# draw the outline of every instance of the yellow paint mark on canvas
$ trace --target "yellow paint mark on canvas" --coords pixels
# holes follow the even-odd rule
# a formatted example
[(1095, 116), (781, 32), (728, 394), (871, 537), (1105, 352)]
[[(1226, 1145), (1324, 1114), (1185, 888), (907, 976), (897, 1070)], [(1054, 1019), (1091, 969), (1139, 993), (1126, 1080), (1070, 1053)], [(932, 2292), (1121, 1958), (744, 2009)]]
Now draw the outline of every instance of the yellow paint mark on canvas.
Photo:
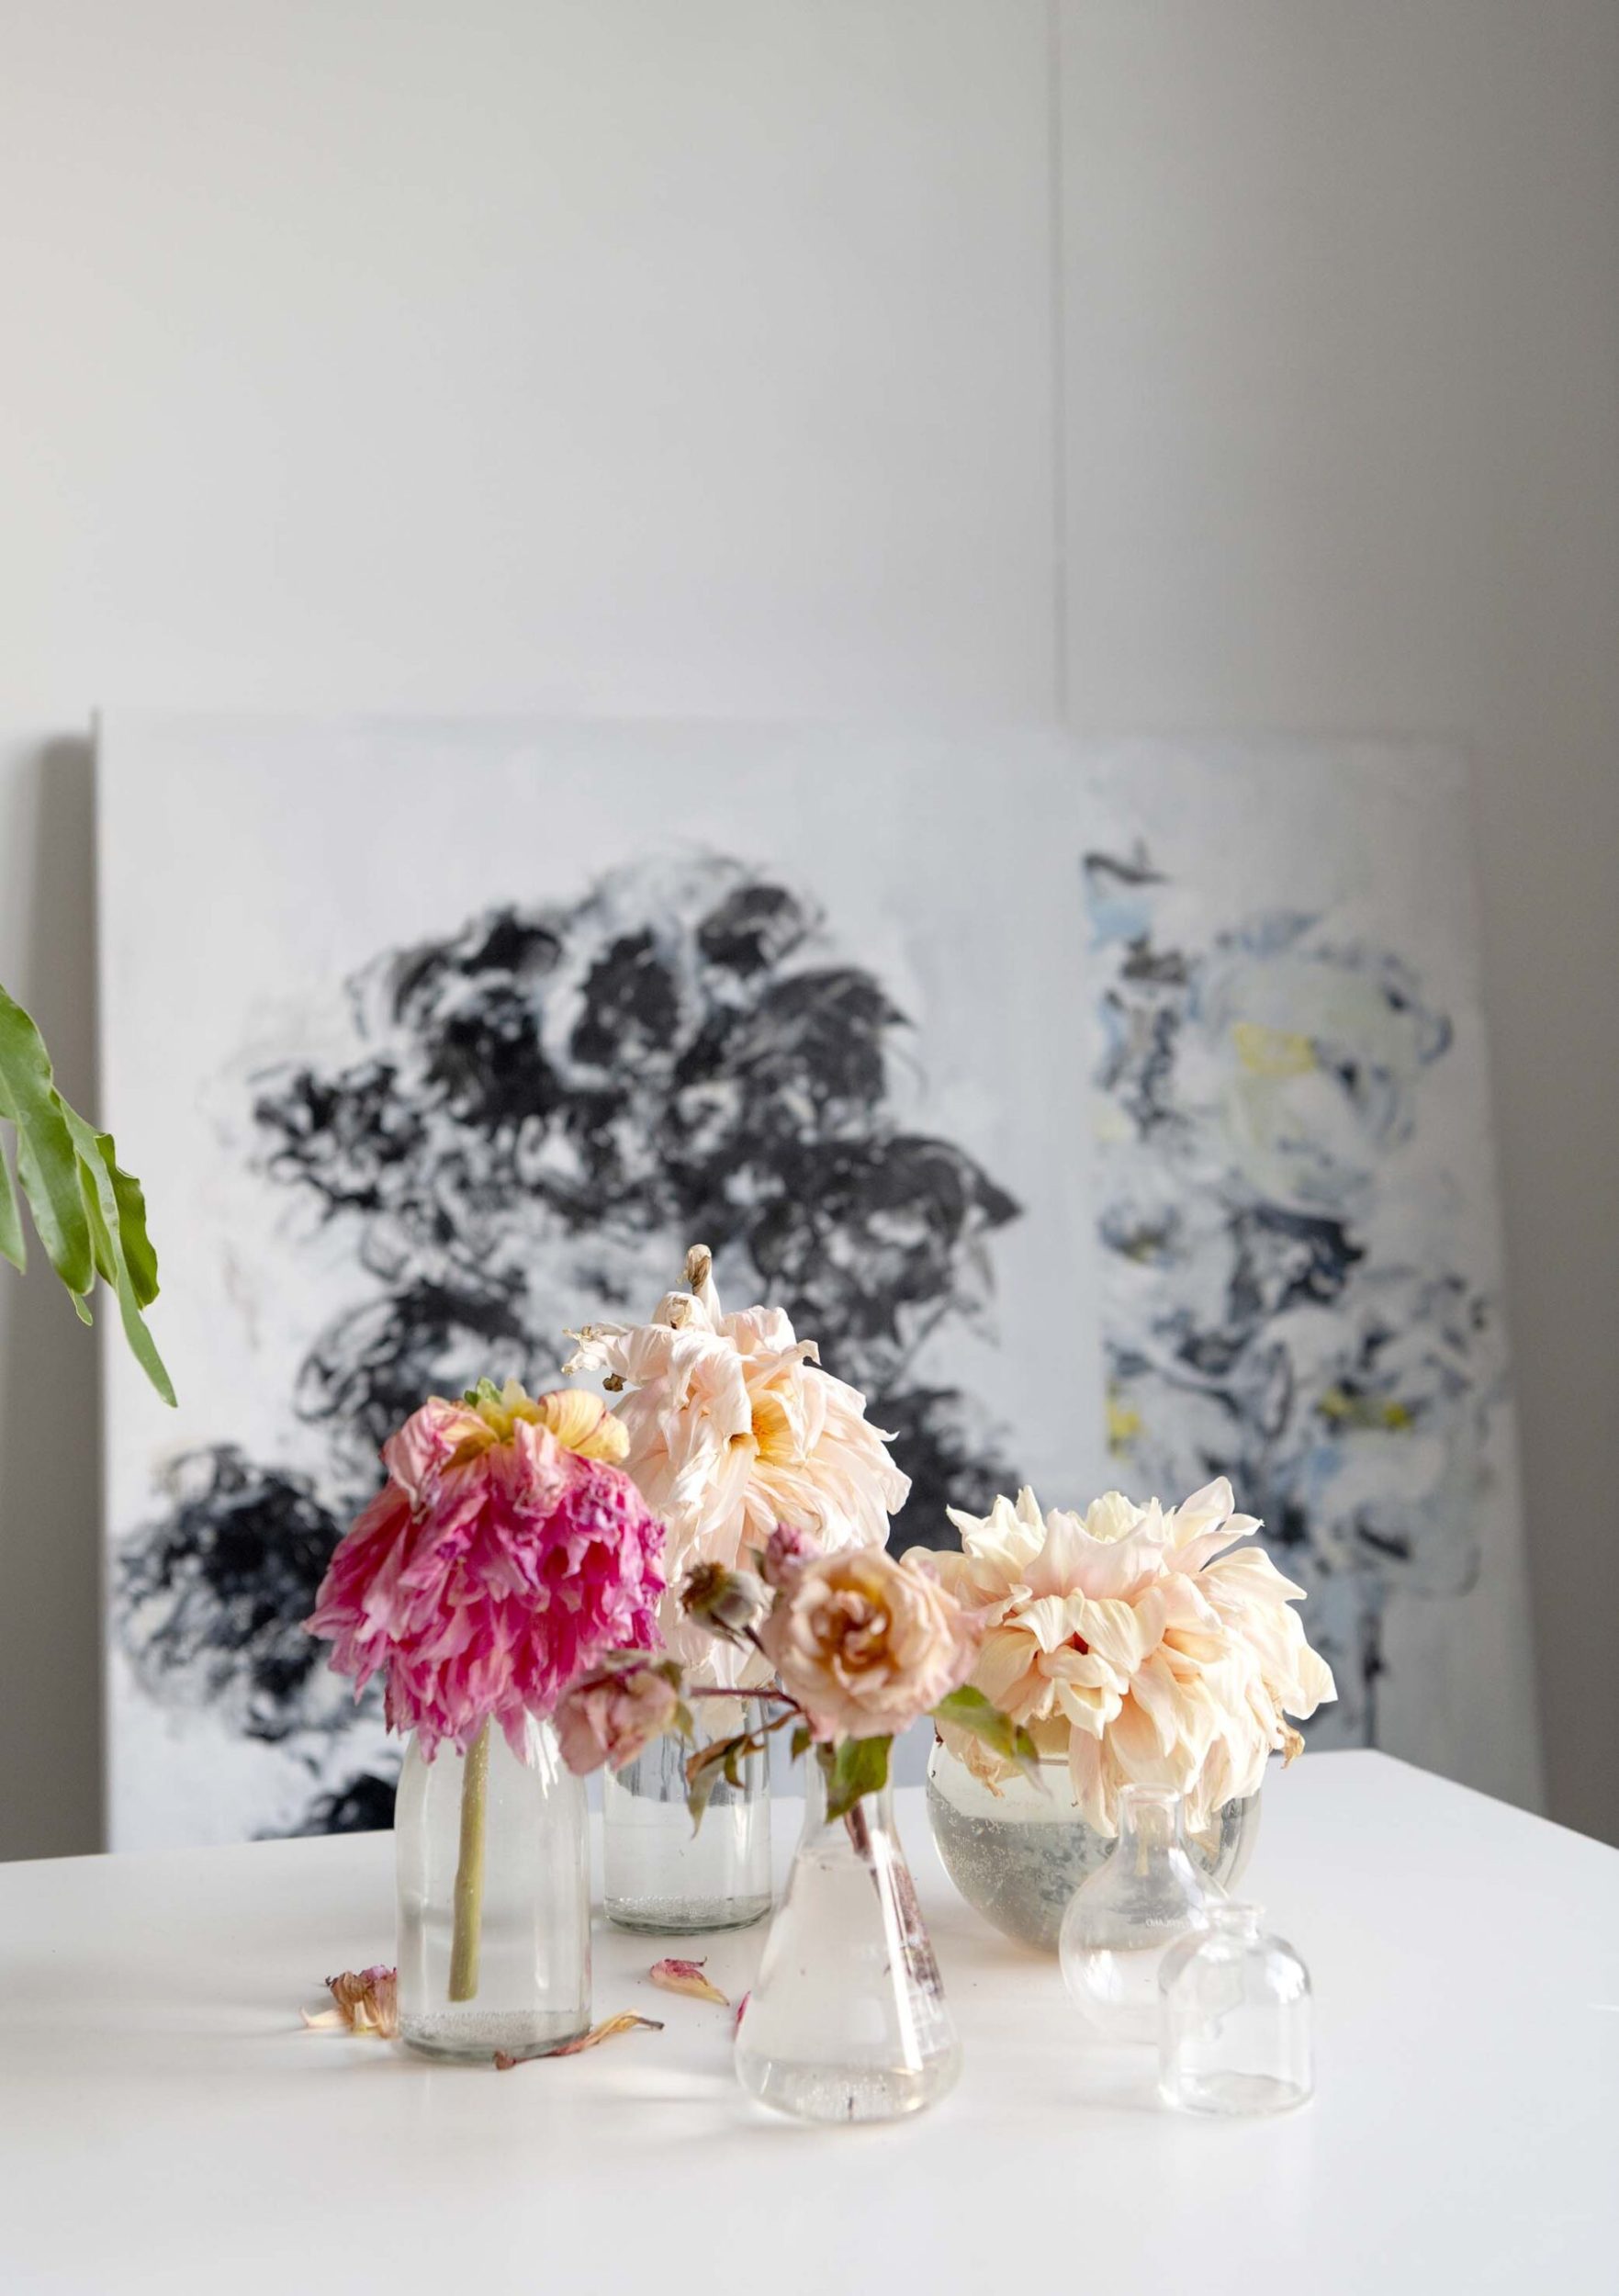
[(1408, 1407), (1396, 1399), (1350, 1395), (1339, 1387), (1325, 1391), (1317, 1404), (1321, 1415), (1336, 1426), (1401, 1433), (1412, 1425), (1412, 1416)]
[(1110, 1391), (1107, 1398), (1106, 1413), (1107, 1448), (1115, 1456), (1125, 1454), (1142, 1432), (1143, 1423), (1140, 1412), (1132, 1407), (1120, 1401), (1116, 1391)]
[(1253, 1075), (1279, 1078), (1307, 1074), (1317, 1065), (1313, 1041), (1308, 1034), (1277, 1029), (1249, 1021), (1237, 1021), (1232, 1026), (1232, 1037), (1241, 1064)]

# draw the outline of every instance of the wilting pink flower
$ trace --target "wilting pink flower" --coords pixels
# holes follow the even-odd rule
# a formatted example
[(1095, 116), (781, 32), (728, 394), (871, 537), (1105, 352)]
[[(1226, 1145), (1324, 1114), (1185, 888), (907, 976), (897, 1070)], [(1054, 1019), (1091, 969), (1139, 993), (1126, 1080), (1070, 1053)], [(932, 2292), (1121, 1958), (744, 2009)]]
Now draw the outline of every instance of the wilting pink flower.
[(427, 1758), (446, 1739), (465, 1751), (491, 1717), (521, 1750), (528, 1715), (549, 1716), (568, 1683), (612, 1649), (651, 1644), (662, 1590), (662, 1529), (627, 1475), (606, 1461), (610, 1418), (592, 1397), (528, 1399), (513, 1381), (500, 1394), (489, 1384), (460, 1403), (431, 1398), (383, 1447), (389, 1480), (336, 1548), (308, 1629), (333, 1641), (332, 1665), (355, 1678), (356, 1693), (379, 1671), (385, 1672), (388, 1727), (416, 1732)]
[(759, 1561), (759, 1576), (768, 1587), (778, 1591), (808, 1562), (817, 1558), (824, 1550), (813, 1536), (793, 1525), (780, 1524), (772, 1531)]
[(576, 1774), (586, 1775), (605, 1764), (616, 1771), (635, 1759), (646, 1746), (672, 1727), (680, 1709), (678, 1668), (669, 1663), (635, 1658), (606, 1662), (574, 1683), (562, 1696), (554, 1717), (565, 1762)]
[(903, 1731), (969, 1678), (982, 1638), (982, 1626), (912, 1553), (902, 1562), (879, 1549), (857, 1549), (810, 1560), (791, 1577), (759, 1630), (759, 1641), (775, 1665), (784, 1689), (804, 1706), (813, 1734), (820, 1740), (895, 1735)]

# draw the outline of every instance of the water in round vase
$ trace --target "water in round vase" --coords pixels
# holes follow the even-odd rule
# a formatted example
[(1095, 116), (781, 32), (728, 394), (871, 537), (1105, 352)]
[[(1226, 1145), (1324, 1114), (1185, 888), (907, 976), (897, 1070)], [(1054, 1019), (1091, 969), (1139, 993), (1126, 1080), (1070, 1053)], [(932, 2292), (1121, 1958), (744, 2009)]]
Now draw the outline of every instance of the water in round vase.
[[(1042, 1793), (1016, 1772), (993, 1788), (974, 1775), (937, 1740), (928, 1770), (927, 1801), (933, 1834), (946, 1870), (965, 1899), (1001, 1932), (1042, 1953), (1056, 1953), (1063, 1913), (1080, 1885), (1107, 1861), (1115, 1844), (1090, 1826), (1075, 1807), (1065, 1761), (1041, 1762)], [(1194, 1865), (1225, 1890), (1233, 1886), (1242, 1874), (1257, 1837), (1260, 1795), (1227, 1803), (1209, 1828), (1186, 1839)]]
[(530, 1717), (520, 1759), (498, 1726), (489, 1725), (466, 1756), (442, 1743), (430, 1762), (412, 1738), (400, 1779), (394, 1820), (398, 1899), (398, 1993), (400, 2037), (414, 2052), (439, 2059), (488, 2065), (498, 2052), (514, 2057), (536, 2054), (585, 2032), (591, 2016), (588, 1815), (583, 1783), (565, 1767), (551, 1725)]
[(960, 2073), (961, 2053), (914, 1883), (894, 1828), (892, 1786), (865, 1795), (844, 1817), (827, 1819), (825, 1776), (814, 1758), (804, 1763), (806, 1815), (787, 1885), (767, 1937), (759, 1973), (738, 2023), (734, 2059), (742, 2088), (760, 2102), (804, 2120), (837, 2123), (894, 2119), (919, 2110), (949, 2092)]

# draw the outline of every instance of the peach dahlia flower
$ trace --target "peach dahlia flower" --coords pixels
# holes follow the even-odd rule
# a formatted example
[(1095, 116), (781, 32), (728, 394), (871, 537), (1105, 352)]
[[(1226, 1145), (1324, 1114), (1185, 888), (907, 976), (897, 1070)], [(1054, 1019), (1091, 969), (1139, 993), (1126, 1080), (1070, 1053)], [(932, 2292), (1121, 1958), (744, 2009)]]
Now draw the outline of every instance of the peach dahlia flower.
[[(667, 1294), (646, 1325), (586, 1325), (566, 1372), (600, 1372), (620, 1395), (614, 1415), (629, 1435), (624, 1467), (666, 1527), (665, 1572), (671, 1589), (699, 1562), (734, 1568), (761, 1556), (779, 1524), (810, 1535), (823, 1551), (883, 1545), (910, 1487), (889, 1456), (884, 1435), (866, 1420), (864, 1397), (818, 1367), (815, 1343), (799, 1340), (782, 1310), (761, 1306), (725, 1314), (713, 1281), (711, 1254), (699, 1245), (687, 1255), (687, 1290)], [(713, 1658), (713, 1646), (701, 1639), (694, 1647), (670, 1600), (663, 1604), (666, 1643), (687, 1657)]]
[[(1119, 1788), (1128, 1783), (1170, 1786), (1186, 1796), (1187, 1826), (1198, 1832), (1227, 1800), (1257, 1791), (1269, 1752), (1297, 1745), (1286, 1716), (1306, 1717), (1336, 1694), (1330, 1669), (1309, 1645), (1292, 1604), (1304, 1597), (1259, 1548), (1224, 1551), (1260, 1525), (1236, 1512), (1230, 1483), (1220, 1478), (1168, 1512), (1109, 1492), (1082, 1514), (1054, 1510), (1043, 1516), (1029, 1489), (980, 1519), (951, 1510), (962, 1548), (930, 1558), (960, 1601), (987, 1613), (986, 1634), (971, 1681), (997, 1708), (1028, 1728), (1043, 1755), (1067, 1757), (1075, 1801), (1085, 1819), (1105, 1836), (1116, 1833)], [(993, 1784), (1006, 1770), (976, 1742), (946, 1723), (940, 1731), (951, 1751)]]

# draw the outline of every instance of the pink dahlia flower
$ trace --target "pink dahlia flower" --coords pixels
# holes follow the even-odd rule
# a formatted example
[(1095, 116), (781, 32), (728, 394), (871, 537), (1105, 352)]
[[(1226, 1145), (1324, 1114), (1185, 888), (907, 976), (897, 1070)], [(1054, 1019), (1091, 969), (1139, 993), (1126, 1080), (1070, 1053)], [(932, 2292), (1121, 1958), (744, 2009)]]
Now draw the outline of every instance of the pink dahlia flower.
[(333, 1643), (332, 1663), (361, 1687), (384, 1671), (388, 1726), (416, 1734), (428, 1759), (443, 1739), (466, 1750), (491, 1717), (520, 1750), (528, 1715), (549, 1716), (569, 1682), (613, 1649), (654, 1644), (664, 1532), (627, 1475), (608, 1461), (623, 1438), (598, 1398), (572, 1394), (530, 1399), (512, 1382), (500, 1393), (489, 1382), (463, 1402), (431, 1398), (383, 1447), (389, 1480), (337, 1547), (307, 1627)]

